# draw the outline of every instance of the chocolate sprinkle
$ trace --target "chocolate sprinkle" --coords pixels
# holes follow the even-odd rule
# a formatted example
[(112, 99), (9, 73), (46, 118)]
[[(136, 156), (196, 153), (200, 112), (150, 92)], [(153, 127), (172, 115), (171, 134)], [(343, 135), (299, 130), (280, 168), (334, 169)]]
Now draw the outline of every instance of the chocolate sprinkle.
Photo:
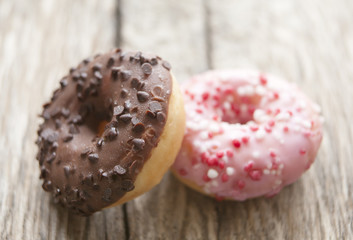
[(146, 102), (148, 100), (149, 94), (147, 92), (143, 91), (138, 91), (137, 93), (137, 97), (140, 103), (141, 102)]
[(136, 138), (132, 140), (132, 142), (134, 146), (134, 150), (137, 150), (138, 151), (143, 149), (145, 145), (145, 141), (144, 140), (139, 138)]
[(153, 112), (161, 111), (162, 109), (162, 107), (160, 103), (156, 101), (153, 101), (149, 103), (149, 109)]
[(144, 63), (142, 66), (142, 70), (144, 74), (149, 75), (151, 75), (152, 71), (152, 65), (148, 63)]
[(114, 140), (118, 135), (118, 133), (119, 133), (117, 128), (111, 127), (113, 128), (108, 129), (105, 134), (106, 139), (110, 141)]
[(169, 62), (165, 61), (163, 61), (162, 64), (163, 67), (165, 68), (169, 71), (171, 68), (171, 66)]
[(98, 161), (99, 157), (97, 153), (92, 153), (88, 155), (88, 158), (90, 162), (95, 163)]
[(69, 127), (69, 133), (74, 134), (78, 134), (80, 132), (78, 127), (74, 124), (70, 124)]
[(157, 115), (157, 120), (162, 123), (164, 123), (166, 118), (164, 113), (160, 112), (158, 112)]
[(132, 115), (130, 114), (124, 114), (120, 116), (119, 119), (124, 122), (126, 123), (130, 121), (132, 119)]
[(126, 169), (119, 165), (116, 165), (113, 170), (114, 173), (120, 175), (122, 175), (126, 173)]
[(114, 58), (112, 57), (111, 56), (108, 60), (107, 64), (107, 68), (111, 68), (109, 67), (113, 66), (114, 62)]
[(127, 81), (131, 76), (131, 72), (126, 70), (122, 71), (121, 72), (121, 77), (123, 81)]
[(66, 108), (62, 108), (61, 113), (65, 118), (68, 118), (70, 114), (70, 110)]
[(128, 95), (128, 91), (126, 89), (122, 89), (121, 92), (120, 96), (123, 98), (124, 98)]
[(71, 134), (67, 134), (69, 135), (66, 135), (63, 139), (64, 142), (68, 142), (72, 140), (73, 139), (73, 135)]
[(118, 116), (122, 114), (124, 110), (124, 107), (122, 106), (118, 106), (114, 107), (113, 111), (113, 115), (116, 116)]
[[(36, 143), (40, 149), (36, 156), (40, 166), (40, 176), (43, 180), (43, 189), (52, 193), (55, 202), (67, 207), (78, 214), (86, 216), (108, 206), (122, 198), (126, 193), (134, 189), (134, 183), (144, 164), (148, 159), (153, 149), (157, 144), (164, 128), (168, 112), (168, 107), (172, 86), (171, 75), (162, 59), (154, 55), (137, 52), (123, 52), (119, 49), (105, 54), (84, 60), (66, 76), (60, 79), (59, 89), (54, 92), (50, 102), (44, 105), (41, 115), (44, 119), (44, 123), (37, 129), (38, 137)], [(102, 133), (102, 125), (106, 126)]]
[(122, 189), (127, 192), (132, 191), (135, 187), (132, 181), (133, 180), (128, 179), (124, 179), (122, 183)]
[(140, 122), (141, 123), (138, 123), (135, 125), (134, 126), (132, 129), (134, 132), (139, 133), (144, 131), (145, 129), (145, 128), (144, 124)]

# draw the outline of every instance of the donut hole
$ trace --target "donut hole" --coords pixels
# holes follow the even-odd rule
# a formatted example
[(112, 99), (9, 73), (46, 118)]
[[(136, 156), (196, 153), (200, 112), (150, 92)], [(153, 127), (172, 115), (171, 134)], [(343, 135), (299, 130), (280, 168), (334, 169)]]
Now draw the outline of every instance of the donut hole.
[[(111, 111), (108, 110), (110, 109), (99, 109), (100, 110), (93, 111), (87, 116), (86, 117), (83, 124), (93, 139), (98, 136), (98, 137), (102, 137), (106, 127), (112, 119), (111, 115), (112, 117)], [(98, 109), (98, 107), (94, 108)]]
[(221, 109), (219, 117), (220, 117), (221, 121), (226, 122), (230, 124), (246, 124), (251, 121), (254, 121), (254, 113), (257, 108), (258, 108), (260, 99), (258, 96), (250, 97), (240, 97), (236, 95), (233, 96), (234, 101), (232, 101), (226, 100), (230, 98), (224, 98), (221, 104)]

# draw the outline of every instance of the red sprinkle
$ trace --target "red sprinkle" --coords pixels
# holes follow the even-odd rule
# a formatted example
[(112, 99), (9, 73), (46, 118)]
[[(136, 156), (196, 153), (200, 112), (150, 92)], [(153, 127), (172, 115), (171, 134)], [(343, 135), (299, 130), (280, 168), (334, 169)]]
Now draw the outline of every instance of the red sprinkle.
[(213, 98), (214, 100), (219, 101), (220, 97), (219, 95), (214, 95)]
[(221, 91), (220, 87), (216, 87), (216, 91), (219, 92)]
[(206, 161), (209, 167), (210, 166), (217, 166), (218, 164), (218, 163), (217, 159), (213, 157), (214, 158), (208, 158)]
[(239, 140), (235, 139), (232, 141), (232, 143), (235, 148), (240, 148), (241, 146), (241, 142)]
[(251, 170), (253, 167), (253, 163), (254, 162), (250, 161), (245, 165), (244, 170), (246, 172), (252, 171)]
[(241, 180), (240, 179), (237, 183), (239, 189), (243, 189), (245, 186), (245, 182)]
[(273, 95), (275, 99), (278, 99), (279, 98), (279, 94), (276, 92), (274, 92)]
[(248, 173), (250, 177), (250, 178), (255, 181), (259, 181), (261, 178), (262, 174), (261, 170), (252, 170)]
[(221, 177), (222, 181), (223, 182), (227, 182), (229, 180), (229, 176), (225, 173), (223, 173)]
[(204, 112), (200, 109), (196, 109), (196, 112), (200, 114)]
[(224, 152), (217, 152), (216, 155), (218, 158), (222, 158), (224, 156)]
[(218, 166), (222, 169), (224, 169), (225, 165), (225, 162), (223, 160), (219, 160), (218, 162)]
[(235, 112), (236, 115), (240, 115), (241, 112), (240, 109), (236, 104), (232, 103), (231, 105), (231, 109)]
[(249, 137), (243, 136), (245, 137), (241, 137), (243, 138), (241, 139), (244, 144), (247, 144), (249, 140)]
[(302, 155), (306, 154), (306, 150), (302, 149), (300, 149), (300, 154)]
[(267, 84), (267, 80), (264, 75), (260, 75), (260, 82), (262, 85), (266, 85)]
[(271, 150), (270, 155), (273, 159), (274, 158), (276, 157), (276, 153), (272, 151)]
[(203, 177), (203, 181), (205, 182), (209, 182), (211, 179), (206, 175), (208, 174), (204, 174)]
[(289, 130), (290, 129), (286, 126), (284, 126), (283, 129), (284, 132), (288, 132)]
[(203, 163), (206, 163), (209, 158), (210, 157), (208, 157), (206, 152), (203, 152), (201, 155), (201, 159)]
[(202, 94), (202, 98), (204, 101), (208, 99), (209, 97), (209, 93), (206, 92)]
[(267, 133), (271, 133), (272, 131), (272, 130), (269, 126), (265, 126), (264, 128)]
[(253, 106), (248, 106), (248, 112), (251, 116), (253, 114), (256, 108)]
[(227, 94), (232, 94), (233, 93), (233, 89), (232, 88), (228, 88), (224, 90), (224, 93)]
[(227, 150), (226, 153), (228, 157), (233, 157), (234, 155), (232, 151), (231, 150)]
[(187, 175), (187, 171), (183, 168), (182, 168), (180, 169), (179, 170), (179, 174), (183, 176)]
[(255, 132), (256, 131), (260, 128), (257, 126), (250, 126), (250, 129)]
[(213, 134), (214, 133), (210, 132), (209, 131), (208, 136), (210, 139), (213, 138)]
[(268, 124), (271, 128), (272, 127), (275, 125), (275, 121), (271, 120), (268, 122)]

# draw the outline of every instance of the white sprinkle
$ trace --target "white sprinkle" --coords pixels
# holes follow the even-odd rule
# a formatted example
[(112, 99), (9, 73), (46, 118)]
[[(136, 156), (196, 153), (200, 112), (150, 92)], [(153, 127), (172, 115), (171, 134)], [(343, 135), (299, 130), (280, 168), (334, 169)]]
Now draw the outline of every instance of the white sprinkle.
[(261, 129), (257, 131), (255, 136), (257, 140), (262, 140), (265, 136), (266, 132), (263, 130)]
[(224, 102), (224, 104), (223, 105), (226, 110), (232, 109), (231, 108), (231, 104), (228, 102)]
[(254, 151), (252, 154), (253, 158), (258, 159), (260, 156), (260, 152), (258, 151)]
[(265, 111), (260, 109), (259, 109), (255, 110), (255, 111), (253, 115), (255, 121), (261, 122), (260, 120), (262, 119), (265, 114)]
[(229, 160), (227, 156), (225, 154), (222, 158), (222, 160), (226, 163), (228, 163)]
[(271, 162), (267, 164), (267, 168), (270, 169), (272, 168), (272, 163)]
[(210, 127), (210, 131), (215, 133), (216, 132), (220, 131), (219, 130), (219, 126), (218, 128), (217, 124), (211, 124)]
[(218, 172), (217, 171), (213, 169), (209, 169), (207, 173), (207, 176), (211, 179), (217, 178), (218, 176)]
[(245, 87), (246, 88), (245, 92), (246, 90), (246, 95), (250, 96), (254, 94), (254, 90), (253, 86), (250, 85)]
[(285, 141), (283, 140), (285, 139), (281, 139), (280, 142), (282, 145), (283, 145)]
[(203, 140), (208, 139), (208, 135), (207, 131), (202, 131), (200, 134), (200, 138)]
[(217, 187), (218, 187), (218, 182), (216, 181), (212, 181), (211, 184), (212, 186)]
[(242, 96), (246, 94), (246, 91), (244, 87), (238, 87), (237, 92), (239, 96)]
[(282, 162), (279, 166), (279, 169), (283, 169), (284, 168), (284, 164)]
[(274, 118), (277, 120), (282, 121), (280, 120), (287, 121), (290, 119), (290, 114), (286, 112), (282, 113), (280, 113)]
[(260, 95), (261, 96), (265, 95), (266, 94), (266, 90), (263, 86), (259, 85), (258, 85), (255, 90), (256, 94)]
[(279, 180), (279, 179), (275, 181), (276, 186), (277, 185), (280, 185), (282, 182), (282, 180)]
[(302, 123), (303, 127), (310, 129), (311, 127), (311, 123), (308, 121), (303, 121)]
[(227, 167), (226, 170), (227, 175), (231, 176), (232, 175), (233, 175), (235, 171), (233, 167)]
[(276, 170), (271, 170), (271, 174), (274, 175), (276, 174)]
[(267, 175), (271, 173), (270, 172), (268, 169), (264, 169), (263, 172), (266, 176)]

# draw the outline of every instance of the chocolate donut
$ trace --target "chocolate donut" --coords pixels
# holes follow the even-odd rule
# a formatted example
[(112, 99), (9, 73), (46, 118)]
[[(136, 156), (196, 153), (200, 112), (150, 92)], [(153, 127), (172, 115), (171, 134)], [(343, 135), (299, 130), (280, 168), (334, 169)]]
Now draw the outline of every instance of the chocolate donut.
[[(176, 86), (170, 71), (171, 67), (168, 62), (155, 55), (138, 52), (123, 52), (120, 48), (110, 52), (83, 60), (76, 68), (71, 68), (68, 75), (60, 80), (60, 88), (55, 91), (50, 102), (43, 105), (43, 111), (41, 116), (45, 121), (39, 126), (37, 144), (39, 148), (37, 156), (40, 166), (40, 178), (44, 181), (42, 186), (44, 190), (52, 193), (56, 202), (60, 203), (81, 215), (89, 215), (97, 211), (117, 203), (128, 193), (134, 191), (136, 179), (154, 152), (165, 131), (167, 119), (171, 118), (169, 111), (171, 96), (174, 92)], [(167, 121), (176, 121), (182, 128), (184, 124), (183, 114), (178, 114), (180, 118)], [(176, 138), (176, 149), (180, 145), (182, 136), (167, 136)], [(177, 151), (169, 159), (168, 167), (173, 163)], [(182, 107), (181, 96), (175, 103)], [(144, 190), (140, 190), (133, 196), (141, 194)], [(163, 172), (158, 174), (162, 176), (167, 169)], [(160, 166), (155, 166), (157, 172)], [(152, 187), (148, 185), (147, 190)]]

